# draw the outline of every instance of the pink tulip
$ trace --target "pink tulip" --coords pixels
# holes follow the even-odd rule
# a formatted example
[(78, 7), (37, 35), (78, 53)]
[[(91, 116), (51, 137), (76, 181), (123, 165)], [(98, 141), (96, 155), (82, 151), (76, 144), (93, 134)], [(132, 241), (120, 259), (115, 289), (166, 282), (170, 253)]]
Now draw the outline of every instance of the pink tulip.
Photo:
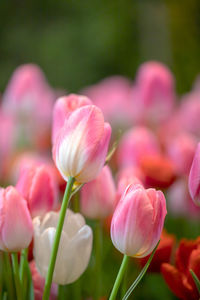
[(182, 129), (194, 134), (199, 137), (200, 135), (200, 126), (199, 122), (200, 108), (200, 103), (199, 99), (200, 97), (200, 93), (195, 91), (188, 94), (184, 96), (181, 102), (179, 110), (179, 117)]
[(58, 207), (58, 186), (57, 186), (54, 174), (51, 168), (47, 165), (33, 164), (28, 166), (22, 170), (18, 181), (16, 187), (21, 194), (27, 201), (28, 206), (31, 213), (32, 217), (43, 216), (47, 212), (54, 209)]
[(70, 114), (76, 109), (83, 106), (92, 104), (89, 98), (88, 98), (84, 96), (74, 94), (70, 94), (70, 95), (58, 98), (54, 106), (53, 113), (53, 117), (52, 136), (52, 141), (54, 144), (57, 135), (59, 131), (62, 127), (63, 126), (66, 119), (68, 119)]
[(151, 130), (145, 127), (139, 127), (139, 126), (131, 129), (124, 134), (120, 142), (118, 150), (118, 162), (121, 168), (122, 167), (139, 166), (141, 162), (141, 161), (145, 155), (155, 155), (159, 154), (160, 151), (158, 142), (155, 135), (154, 134)]
[(160, 238), (162, 231), (166, 214), (166, 202), (163, 193), (154, 189), (149, 189), (145, 190), (143, 186), (133, 184), (128, 186), (125, 192), (119, 202), (114, 213), (111, 224), (111, 238), (114, 245), (120, 252), (129, 256), (138, 257), (145, 257), (154, 249)]
[(93, 219), (103, 219), (114, 212), (116, 196), (115, 186), (111, 171), (107, 165), (101, 171), (96, 179), (84, 185), (81, 191), (81, 196), (80, 201), (82, 214), (87, 217)]
[(101, 170), (104, 164), (108, 148), (108, 146), (111, 134), (111, 128), (109, 124), (104, 122), (104, 118), (100, 109), (93, 105), (89, 105), (80, 108), (71, 113), (67, 121), (62, 128), (59, 133), (53, 148), (53, 157), (57, 167), (65, 180), (67, 180), (69, 176), (74, 177), (78, 183), (86, 183), (96, 178)]
[(188, 183), (186, 179), (187, 178), (181, 178), (175, 182), (168, 190), (167, 195), (167, 199), (169, 211), (175, 216), (183, 217), (188, 219), (199, 219), (200, 213), (200, 207), (197, 206), (192, 200), (189, 193), (188, 188)]
[(174, 104), (175, 97), (174, 90), (174, 80), (172, 75), (170, 71), (166, 66), (158, 62), (151, 61), (145, 63), (141, 65), (138, 71), (135, 85), (133, 89), (132, 97), (135, 108), (135, 118), (141, 121), (153, 123), (158, 122), (164, 121), (169, 116), (172, 111)]
[(4, 94), (2, 100), (3, 109), (16, 118), (16, 130), (18, 133), (18, 143), (25, 143), (37, 145), (44, 143), (44, 140), (47, 140), (51, 124), (52, 110), (53, 108), (54, 94), (48, 84), (42, 72), (38, 66), (30, 64), (20, 66), (16, 69), (12, 76)]
[(113, 125), (119, 124), (126, 125), (131, 123), (133, 118), (132, 116), (134, 109), (133, 105), (130, 98), (131, 86), (130, 82), (126, 78), (119, 76), (113, 76), (103, 80), (96, 84), (87, 88), (83, 92), (83, 94), (87, 95), (93, 102), (96, 105), (101, 109), (105, 117), (106, 121), (110, 122)]
[[(32, 277), (34, 290), (34, 299), (37, 300), (42, 300), (44, 288), (45, 282), (45, 278), (42, 277), (38, 271), (36, 267), (35, 261), (32, 261), (30, 264), (30, 269)], [(57, 298), (57, 285), (54, 283), (52, 283), (50, 294), (50, 300), (56, 300)]]
[(23, 249), (28, 247), (32, 239), (33, 233), (33, 229), (32, 220), (25, 200), (15, 188), (10, 186), (5, 189), (0, 189), (0, 249), (4, 251), (15, 252), (21, 251)]
[(198, 143), (194, 157), (190, 171), (189, 178), (189, 190), (191, 197), (195, 204), (200, 205), (200, 143)]
[(188, 133), (181, 133), (173, 138), (168, 142), (166, 151), (167, 151), (168, 156), (171, 160), (173, 163), (178, 174), (183, 175), (188, 175), (190, 170), (197, 143), (195, 137)]

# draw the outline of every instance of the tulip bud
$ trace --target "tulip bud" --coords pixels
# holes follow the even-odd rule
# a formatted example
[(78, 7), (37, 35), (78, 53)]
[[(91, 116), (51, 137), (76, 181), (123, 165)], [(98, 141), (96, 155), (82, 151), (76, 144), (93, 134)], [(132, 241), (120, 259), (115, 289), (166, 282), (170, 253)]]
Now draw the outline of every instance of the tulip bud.
[(28, 206), (31, 213), (32, 217), (43, 216), (47, 212), (56, 208), (58, 204), (58, 188), (53, 171), (48, 165), (34, 164), (28, 166), (22, 170), (18, 181), (16, 187), (21, 194), (27, 201)]
[(197, 147), (192, 164), (190, 171), (189, 178), (189, 190), (191, 197), (195, 204), (200, 205), (200, 143), (198, 143)]
[(114, 245), (120, 252), (129, 256), (138, 257), (145, 257), (154, 249), (160, 238), (166, 214), (166, 202), (163, 193), (154, 189), (149, 189), (145, 190), (142, 185), (132, 185), (134, 184), (128, 186), (125, 192), (119, 202), (114, 213), (111, 224), (111, 238)]
[(90, 99), (84, 96), (73, 94), (68, 95), (70, 96), (65, 96), (58, 98), (54, 106), (53, 111), (53, 118), (52, 137), (52, 142), (54, 143), (56, 139), (57, 134), (64, 124), (65, 121), (74, 110), (78, 108), (86, 105), (90, 105), (91, 103)]
[(112, 177), (112, 174), (109, 167), (105, 166), (101, 171), (97, 178), (90, 182), (84, 185), (81, 191), (81, 196), (80, 201), (82, 214), (89, 218), (94, 219), (101, 219), (105, 218), (113, 212), (115, 206), (116, 194), (114, 181)]
[[(76, 214), (68, 209), (66, 215), (58, 251), (53, 277), (53, 282), (63, 285), (71, 283), (77, 280), (85, 270), (87, 268), (91, 253), (93, 236), (91, 228), (85, 224), (85, 221), (82, 215), (78, 213)], [(57, 225), (59, 217), (59, 213), (51, 212), (46, 214), (43, 220), (39, 217), (37, 217), (33, 220), (34, 228), (34, 256), (37, 268), (42, 276), (46, 277), (51, 254), (53, 244)]]
[(144, 157), (146, 155), (158, 155), (160, 152), (159, 145), (157, 140), (156, 137), (151, 130), (145, 127), (139, 126), (131, 129), (125, 133), (120, 142), (118, 152), (118, 160), (120, 167), (140, 166), (141, 161)]
[(104, 164), (108, 148), (111, 132), (111, 128), (109, 124), (104, 122), (104, 118), (100, 109), (93, 105), (87, 105), (72, 112), (67, 121), (59, 132), (53, 148), (53, 155), (56, 165), (64, 179), (67, 180), (69, 176), (74, 177), (78, 183), (86, 183), (96, 178)]
[(15, 188), (10, 186), (5, 189), (0, 189), (0, 249), (4, 251), (15, 252), (21, 251), (23, 249), (28, 247), (32, 239), (33, 231), (32, 220), (26, 202)]

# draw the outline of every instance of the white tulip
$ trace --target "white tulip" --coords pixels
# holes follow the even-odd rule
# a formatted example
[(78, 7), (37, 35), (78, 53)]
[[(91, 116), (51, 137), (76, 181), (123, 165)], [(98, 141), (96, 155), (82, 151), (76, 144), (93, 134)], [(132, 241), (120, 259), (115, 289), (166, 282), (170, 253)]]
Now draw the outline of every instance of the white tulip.
[[(63, 285), (71, 283), (77, 280), (85, 270), (88, 265), (91, 253), (92, 247), (93, 234), (91, 228), (85, 224), (85, 219), (80, 213), (74, 213), (68, 208), (66, 215), (58, 251), (55, 268), (53, 276), (53, 282)], [(34, 256), (37, 268), (42, 276), (46, 277), (56, 230), (59, 217), (59, 212), (48, 212), (43, 219), (41, 217), (37, 217), (33, 220), (34, 228)]]

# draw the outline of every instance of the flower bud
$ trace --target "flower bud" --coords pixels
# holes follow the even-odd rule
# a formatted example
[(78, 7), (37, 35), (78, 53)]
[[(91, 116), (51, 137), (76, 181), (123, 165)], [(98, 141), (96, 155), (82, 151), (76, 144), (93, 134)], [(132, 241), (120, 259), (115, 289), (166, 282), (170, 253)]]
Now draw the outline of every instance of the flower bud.
[(67, 121), (59, 132), (53, 148), (53, 155), (56, 165), (64, 179), (67, 180), (69, 176), (74, 177), (78, 183), (86, 183), (96, 178), (104, 164), (108, 148), (111, 132), (111, 128), (109, 124), (104, 122), (104, 118), (100, 109), (93, 105), (87, 105), (72, 112)]
[(192, 164), (190, 171), (189, 178), (189, 190), (191, 197), (194, 202), (195, 203), (199, 205), (200, 203), (200, 143), (198, 143), (197, 147)]
[(112, 174), (108, 166), (104, 166), (97, 178), (90, 182), (84, 185), (81, 191), (81, 196), (80, 201), (82, 214), (87, 217), (93, 219), (101, 219), (105, 218), (112, 213), (115, 207), (116, 194), (114, 181), (112, 177)]
[(16, 188), (27, 201), (28, 206), (31, 213), (32, 217), (43, 216), (47, 212), (56, 208), (58, 204), (58, 188), (54, 174), (52, 169), (48, 165), (42, 164), (32, 164), (22, 169), (19, 179), (17, 183)]
[(138, 257), (144, 257), (153, 251), (160, 238), (166, 214), (166, 202), (163, 193), (154, 189), (149, 189), (145, 190), (142, 185), (132, 185), (134, 184), (128, 186), (125, 192), (119, 202), (114, 213), (111, 224), (111, 238), (114, 245), (120, 252), (129, 256)]
[[(68, 209), (66, 215), (58, 251), (53, 277), (53, 282), (63, 285), (71, 283), (77, 280), (85, 270), (88, 265), (91, 253), (93, 236), (91, 228), (85, 224), (85, 221), (82, 215), (78, 213), (76, 214)], [(46, 214), (43, 220), (39, 217), (37, 217), (33, 220), (34, 228), (34, 256), (37, 268), (42, 276), (46, 277), (56, 230), (59, 217), (59, 213), (51, 212)]]
[(90, 99), (84, 96), (73, 94), (69, 94), (71, 95), (61, 97), (57, 99), (53, 109), (53, 118), (52, 137), (52, 142), (54, 143), (56, 139), (57, 134), (64, 124), (65, 121), (74, 110), (78, 108), (86, 105), (90, 105), (91, 103)]
[(21, 251), (23, 249), (28, 247), (32, 239), (33, 229), (32, 220), (25, 200), (15, 188), (10, 186), (5, 189), (0, 189), (0, 249), (4, 251), (15, 252)]
[(120, 166), (121, 167), (140, 166), (142, 159), (147, 155), (158, 155), (160, 152), (159, 145), (156, 137), (152, 131), (146, 127), (139, 126), (131, 129), (124, 134), (120, 142), (118, 152), (118, 162)]

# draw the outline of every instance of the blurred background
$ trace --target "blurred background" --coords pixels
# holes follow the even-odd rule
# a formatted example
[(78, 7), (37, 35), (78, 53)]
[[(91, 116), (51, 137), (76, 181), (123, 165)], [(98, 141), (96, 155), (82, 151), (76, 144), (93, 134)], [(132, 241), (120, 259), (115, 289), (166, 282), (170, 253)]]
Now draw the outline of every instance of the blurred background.
[(76, 92), (87, 85), (92, 84), (109, 75), (118, 74), (126, 76), (133, 79), (139, 65), (143, 62), (149, 60), (158, 60), (167, 64), (175, 75), (177, 84), (177, 92), (182, 93), (188, 91), (200, 70), (200, 4), (198, 0), (183, 1), (165, 0), (128, 0), (124, 1), (106, 0), (63, 1), (41, 0), (28, 1), (20, 0), (7, 1), (0, 2), (0, 91), (3, 91), (13, 70), (20, 64), (32, 62), (39, 64), (44, 71), (50, 83), (53, 87), (65, 89), (70, 92)]

